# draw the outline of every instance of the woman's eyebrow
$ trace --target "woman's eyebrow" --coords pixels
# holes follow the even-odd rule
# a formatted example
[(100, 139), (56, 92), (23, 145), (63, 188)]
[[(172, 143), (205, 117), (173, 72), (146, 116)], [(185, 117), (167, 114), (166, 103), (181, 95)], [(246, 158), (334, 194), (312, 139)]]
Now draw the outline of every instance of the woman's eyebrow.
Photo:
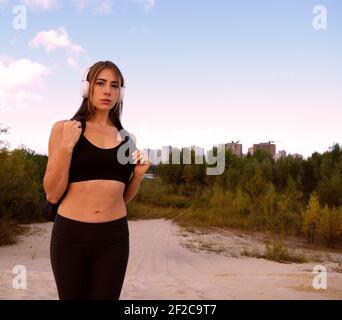
[[(98, 78), (97, 81), (100, 80), (106, 82), (107, 80), (106, 79)], [(118, 81), (114, 80), (116, 81), (112, 81), (112, 83), (118, 83)]]

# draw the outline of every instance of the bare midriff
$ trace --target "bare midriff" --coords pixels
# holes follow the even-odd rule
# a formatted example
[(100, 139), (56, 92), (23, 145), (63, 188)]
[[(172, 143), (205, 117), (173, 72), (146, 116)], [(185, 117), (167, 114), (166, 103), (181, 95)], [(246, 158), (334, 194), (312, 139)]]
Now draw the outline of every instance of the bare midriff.
[(70, 183), (68, 191), (58, 208), (58, 214), (71, 219), (86, 222), (105, 222), (119, 219), (127, 215), (125, 203), (123, 198), (123, 194), (125, 186), (123, 182), (112, 180), (88, 180), (86, 181), (74, 182)]

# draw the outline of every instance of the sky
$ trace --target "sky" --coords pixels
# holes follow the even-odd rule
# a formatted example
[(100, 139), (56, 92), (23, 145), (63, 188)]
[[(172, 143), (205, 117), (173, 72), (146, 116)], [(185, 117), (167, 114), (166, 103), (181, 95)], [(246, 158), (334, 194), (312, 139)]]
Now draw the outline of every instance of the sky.
[(336, 0), (101, 0), (0, 0), (0, 128), (9, 128), (8, 134), (0, 136), (0, 140), (6, 140), (10, 150), (23, 145), (41, 154), (48, 154), (48, 144), (51, 127), (56, 121), (70, 119), (78, 109), (82, 100), (78, 90), (84, 70), (99, 60), (112, 60), (124, 74), (126, 86), (122, 118), (122, 125), (136, 136), (138, 149), (160, 149), (164, 146), (185, 147), (195, 145), (208, 150), (215, 145), (240, 140), (244, 154), (255, 143), (276, 141), (276, 151), (284, 150), (289, 154), (298, 153), (308, 158), (315, 151), (323, 153), (335, 143), (342, 144), (341, 118), (342, 120), (342, 1)]

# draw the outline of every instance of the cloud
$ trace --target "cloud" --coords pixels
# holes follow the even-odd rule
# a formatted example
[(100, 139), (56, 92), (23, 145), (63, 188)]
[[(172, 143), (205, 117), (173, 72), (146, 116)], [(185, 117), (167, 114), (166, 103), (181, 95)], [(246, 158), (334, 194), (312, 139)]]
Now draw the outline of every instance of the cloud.
[(0, 111), (3, 110), (17, 108), (28, 108), (32, 102), (39, 102), (44, 99), (37, 93), (37, 89), (43, 85), (42, 78), (50, 73), (49, 68), (37, 62), (34, 62), (26, 58), (24, 58), (17, 60), (12, 60), (9, 56), (2, 55), (0, 58)]
[(57, 4), (61, 2), (62, 1), (54, 0), (21, 0), (21, 3), (24, 5), (31, 7), (38, 8), (36, 9), (48, 10), (57, 6)]
[(73, 44), (65, 28), (61, 27), (57, 29), (50, 29), (52, 30), (38, 32), (36, 36), (29, 42), (29, 46), (36, 48), (42, 46), (46, 52), (51, 52), (59, 48), (65, 48), (73, 52), (78, 53), (82, 51), (82, 49), (79, 45)]
[(46, 53), (50, 53), (60, 48), (64, 49), (67, 55), (66, 62), (71, 68), (78, 69), (82, 68), (79, 63), (83, 60), (84, 63), (88, 64), (89, 59), (80, 45), (74, 43), (69, 36), (67, 30), (63, 27), (59, 27), (61, 28), (38, 32), (34, 38), (28, 43), (29, 47), (34, 48), (43, 47)]

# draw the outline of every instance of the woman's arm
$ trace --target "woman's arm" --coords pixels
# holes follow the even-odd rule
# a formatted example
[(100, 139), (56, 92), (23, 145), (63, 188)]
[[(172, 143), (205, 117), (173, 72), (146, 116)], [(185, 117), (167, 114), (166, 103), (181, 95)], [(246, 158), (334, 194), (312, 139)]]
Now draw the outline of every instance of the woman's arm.
[(142, 175), (133, 174), (132, 178), (130, 179), (128, 184), (126, 188), (125, 189), (123, 197), (124, 199), (125, 204), (126, 204), (135, 197), (136, 194), (143, 179), (144, 179), (144, 175), (140, 176)]
[(68, 181), (69, 169), (72, 157), (73, 147), (65, 146), (61, 143), (62, 136), (63, 132), (64, 120), (58, 121), (52, 126), (49, 142), (49, 148), (48, 161), (45, 174), (43, 180), (43, 187), (46, 194), (47, 200), (53, 203), (57, 202), (63, 194), (67, 187)]

